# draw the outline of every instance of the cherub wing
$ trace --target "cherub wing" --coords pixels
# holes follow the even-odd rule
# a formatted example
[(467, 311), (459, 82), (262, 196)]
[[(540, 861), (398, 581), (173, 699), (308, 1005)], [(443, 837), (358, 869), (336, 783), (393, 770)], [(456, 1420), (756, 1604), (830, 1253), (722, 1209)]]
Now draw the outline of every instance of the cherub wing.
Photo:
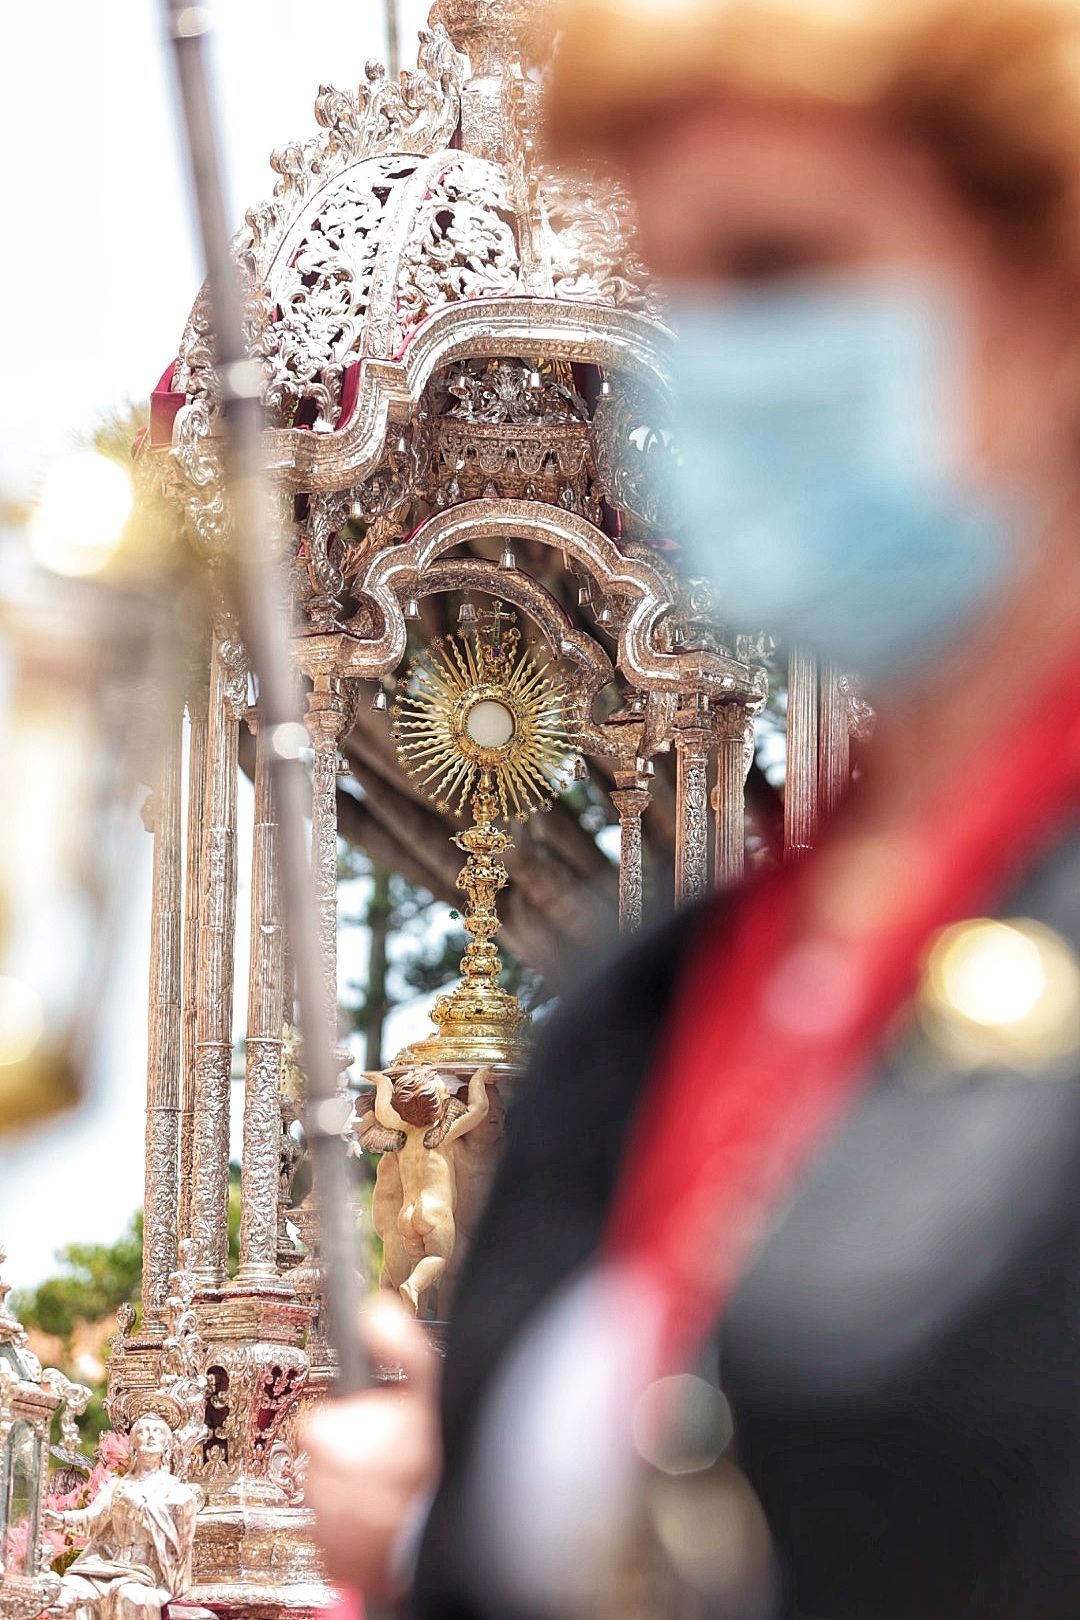
[(399, 1151), (405, 1146), (406, 1137), (404, 1132), (385, 1127), (378, 1123), (373, 1108), (362, 1116), (357, 1125), (356, 1130), (357, 1139), (362, 1150), (371, 1153), (391, 1153)]
[(424, 1137), (424, 1148), (433, 1149), (441, 1145), (454, 1122), (468, 1111), (466, 1102), (456, 1097), (450, 1097), (447, 1102), (440, 1120), (430, 1127)]

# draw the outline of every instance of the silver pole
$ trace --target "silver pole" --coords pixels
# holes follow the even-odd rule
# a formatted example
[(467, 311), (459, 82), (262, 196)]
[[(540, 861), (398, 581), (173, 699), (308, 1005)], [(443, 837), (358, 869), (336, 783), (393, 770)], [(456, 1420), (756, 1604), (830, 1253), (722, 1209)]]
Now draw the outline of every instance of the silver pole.
[(388, 71), (392, 80), (396, 81), (400, 73), (399, 22), (397, 0), (385, 0), (386, 8), (387, 58)]
[(354, 1258), (345, 1161), (339, 1138), (338, 1070), (332, 1055), (336, 1032), (322, 993), (321, 955), (305, 825), (310, 790), (299, 756), (304, 740), (288, 649), (282, 536), (264, 474), (260, 367), (248, 358), (243, 341), (241, 290), (231, 248), (222, 185), (216, 112), (209, 90), (205, 43), (210, 24), (207, 8), (180, 0), (161, 0), (175, 65), (193, 192), (206, 267), (226, 435), (225, 452), (233, 537), (226, 582), (258, 680), (261, 723), (267, 728), (271, 786), (280, 833), (283, 910), (294, 963), (308, 1085), (307, 1129), (322, 1214), (328, 1337), (339, 1359), (338, 1392), (352, 1393), (369, 1383), (369, 1370), (356, 1333), (360, 1286)]

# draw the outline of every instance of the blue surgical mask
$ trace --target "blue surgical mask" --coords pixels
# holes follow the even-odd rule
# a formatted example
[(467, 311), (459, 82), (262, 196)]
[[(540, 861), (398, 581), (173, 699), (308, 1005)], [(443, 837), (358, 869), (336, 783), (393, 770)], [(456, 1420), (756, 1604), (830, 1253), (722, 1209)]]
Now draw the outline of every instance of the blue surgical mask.
[(680, 338), (674, 364), (684, 572), (713, 580), (722, 616), (740, 628), (760, 628), (866, 676), (872, 684), (902, 674), (956, 634), (999, 589), (1015, 552), (1010, 506), (960, 492), (951, 473), (953, 445), (964, 435), (960, 398), (965, 372), (963, 327), (950, 301), (937, 288), (897, 279), (849, 277), (720, 297), (706, 288), (684, 291), (670, 306), (670, 320)]

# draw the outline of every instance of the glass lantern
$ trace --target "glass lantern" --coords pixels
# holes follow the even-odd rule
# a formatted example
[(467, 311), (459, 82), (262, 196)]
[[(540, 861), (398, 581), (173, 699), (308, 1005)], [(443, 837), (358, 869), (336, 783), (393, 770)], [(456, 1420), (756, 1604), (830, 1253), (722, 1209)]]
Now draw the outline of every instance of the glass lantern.
[(51, 1421), (62, 1400), (43, 1383), (40, 1362), (26, 1347), (26, 1332), (6, 1307), (7, 1285), (0, 1279), (0, 1620), (32, 1620), (55, 1598), (59, 1583), (48, 1567), (42, 1536)]

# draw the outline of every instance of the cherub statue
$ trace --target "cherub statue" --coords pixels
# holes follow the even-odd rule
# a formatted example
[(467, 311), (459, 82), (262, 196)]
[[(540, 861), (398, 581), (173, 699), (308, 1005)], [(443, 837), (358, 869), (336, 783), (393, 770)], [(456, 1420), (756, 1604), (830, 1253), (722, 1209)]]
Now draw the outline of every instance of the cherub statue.
[(505, 1124), (505, 1108), (499, 1085), (488, 1083), (489, 1111), (486, 1118), (454, 1145), (453, 1152), (456, 1197), (455, 1207), (456, 1245), (440, 1287), (439, 1312), (452, 1308), (453, 1295), (466, 1260), (468, 1249), (477, 1231), (498, 1163)]
[(59, 1593), (49, 1612), (73, 1620), (159, 1620), (163, 1605), (181, 1599), (189, 1587), (196, 1515), (204, 1499), (200, 1487), (180, 1481), (168, 1470), (167, 1459), (174, 1435), (165, 1419), (153, 1412), (140, 1416), (131, 1428), (132, 1462), (128, 1474), (110, 1480), (87, 1508), (48, 1516), (56, 1523), (89, 1531), (89, 1542), (62, 1578)]
[(373, 1200), (373, 1223), (384, 1244), (383, 1286), (395, 1286), (412, 1313), (419, 1315), (423, 1296), (440, 1283), (455, 1246), (456, 1179), (452, 1144), (479, 1125), (489, 1113), (487, 1083), (492, 1077), (490, 1068), (476, 1071), (469, 1084), (467, 1104), (453, 1094), (438, 1071), (426, 1066), (409, 1070), (395, 1082), (384, 1074), (367, 1076), (375, 1081), (375, 1106), (359, 1119), (358, 1142), (363, 1150), (382, 1154)]

